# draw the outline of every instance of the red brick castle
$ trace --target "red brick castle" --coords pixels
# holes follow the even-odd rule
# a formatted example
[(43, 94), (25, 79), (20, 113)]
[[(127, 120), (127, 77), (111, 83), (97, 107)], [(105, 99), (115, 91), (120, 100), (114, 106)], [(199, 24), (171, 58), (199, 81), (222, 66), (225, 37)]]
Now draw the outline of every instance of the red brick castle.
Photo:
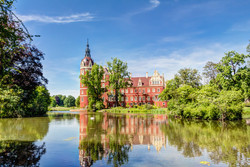
[[(159, 106), (163, 107), (167, 107), (167, 102), (165, 101), (166, 102), (159, 101), (158, 95), (163, 91), (165, 87), (164, 74), (160, 75), (157, 70), (155, 70), (153, 76), (148, 76), (148, 72), (146, 72), (146, 76), (144, 77), (134, 77), (130, 76), (132, 81), (132, 86), (125, 89), (121, 89), (120, 91), (123, 96), (122, 97), (120, 102), (119, 102), (121, 106), (131, 105), (129, 106), (137, 105), (150, 104)], [(91, 57), (89, 46), (88, 42), (87, 41), (87, 46), (85, 52), (85, 57), (82, 59), (80, 67), (80, 73), (84, 76), (87, 70), (91, 70), (94, 63), (93, 59)], [(88, 104), (87, 91), (87, 87), (80, 83), (80, 106), (81, 108), (85, 108)], [(113, 94), (113, 90), (109, 90), (109, 96), (107, 92), (103, 94), (103, 99), (105, 107), (111, 107), (115, 106), (115, 99)], [(106, 87), (108, 84), (109, 73), (107, 67), (103, 67), (105, 72), (104, 77), (102, 81), (102, 87)]]

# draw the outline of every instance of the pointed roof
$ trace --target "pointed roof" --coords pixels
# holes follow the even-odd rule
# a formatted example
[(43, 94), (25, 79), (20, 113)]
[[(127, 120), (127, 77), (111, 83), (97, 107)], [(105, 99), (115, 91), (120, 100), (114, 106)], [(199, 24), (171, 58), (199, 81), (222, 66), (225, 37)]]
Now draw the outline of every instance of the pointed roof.
[(91, 57), (89, 46), (89, 43), (87, 38), (87, 43), (85, 51), (85, 57)]

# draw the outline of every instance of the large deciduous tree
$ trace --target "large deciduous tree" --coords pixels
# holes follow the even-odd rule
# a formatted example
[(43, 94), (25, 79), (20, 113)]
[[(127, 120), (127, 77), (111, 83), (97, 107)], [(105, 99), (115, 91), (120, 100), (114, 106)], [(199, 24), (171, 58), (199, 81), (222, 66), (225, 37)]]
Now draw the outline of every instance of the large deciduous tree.
[[(1, 117), (11, 117), (32, 116), (31, 111), (35, 102), (34, 95), (38, 90), (40, 86), (44, 86), (48, 81), (43, 75), (43, 67), (41, 61), (44, 57), (42, 52), (37, 49), (36, 47), (31, 45), (32, 40), (27, 30), (21, 21), (16, 16), (11, 10), (14, 0), (2, 0), (0, 3), (0, 89)], [(43, 113), (41, 106), (40, 108), (35, 108), (42, 111), (34, 111), (33, 115), (38, 115), (35, 113)], [(5, 102), (9, 101), (9, 103)]]
[(117, 58), (113, 58), (111, 62), (107, 62), (108, 68), (110, 74), (109, 79), (109, 89), (114, 90), (115, 98), (115, 103), (117, 107), (119, 104), (118, 102), (119, 90), (123, 88), (127, 88), (130, 84), (130, 78), (129, 73), (127, 70), (128, 68), (127, 63), (124, 62)]
[(200, 80), (201, 82), (201, 78), (200, 74), (199, 74), (197, 69), (185, 68), (184, 69), (180, 69), (178, 72), (178, 74), (176, 74), (174, 79), (176, 80), (177, 85), (189, 85), (193, 87), (197, 87), (201, 85)]
[(248, 55), (240, 54), (234, 51), (230, 51), (227, 53), (225, 53), (225, 55), (222, 59), (217, 65), (216, 68), (218, 69), (219, 73), (217, 76), (217, 78), (221, 85), (224, 90), (241, 90), (246, 99), (250, 97), (250, 86), (249, 88), (250, 82), (250, 69), (247, 65), (246, 63), (246, 59), (250, 57), (250, 55)]
[(101, 86), (101, 82), (103, 78), (104, 74), (104, 70), (102, 66), (95, 64), (92, 67), (91, 71), (86, 71), (85, 75), (81, 75), (81, 83), (82, 83), (89, 88), (87, 90), (88, 101), (89, 103), (87, 108), (95, 110), (96, 109), (100, 109), (104, 108), (102, 97), (103, 93), (105, 92), (105, 88), (102, 88)]
[(75, 106), (75, 98), (73, 96), (69, 95), (69, 96), (65, 98), (64, 102), (64, 106), (67, 107), (71, 107)]
[(217, 75), (219, 72), (216, 67), (217, 64), (213, 62), (210, 61), (209, 60), (203, 68), (203, 71), (205, 72), (202, 73), (205, 78), (208, 84), (209, 83), (216, 83), (216, 79)]

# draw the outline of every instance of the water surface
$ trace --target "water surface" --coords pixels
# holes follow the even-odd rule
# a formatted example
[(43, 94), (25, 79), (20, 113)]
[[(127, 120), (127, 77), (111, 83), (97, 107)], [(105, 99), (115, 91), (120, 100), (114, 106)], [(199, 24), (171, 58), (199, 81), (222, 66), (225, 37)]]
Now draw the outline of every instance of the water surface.
[(155, 166), (213, 166), (250, 166), (250, 129), (245, 120), (234, 122), (221, 123), (216, 121), (188, 121), (169, 119), (165, 115), (125, 114), (80, 113), (82, 114), (59, 118), (46, 118), (48, 117), (13, 119), (0, 119), (0, 164), (3, 166)]

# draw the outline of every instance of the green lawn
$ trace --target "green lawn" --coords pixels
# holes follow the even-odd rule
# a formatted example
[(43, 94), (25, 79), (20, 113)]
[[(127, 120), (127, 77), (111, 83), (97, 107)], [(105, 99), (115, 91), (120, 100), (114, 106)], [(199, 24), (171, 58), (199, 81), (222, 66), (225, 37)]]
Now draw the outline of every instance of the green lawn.
[(77, 107), (63, 107), (59, 106), (57, 107), (49, 107), (49, 111), (68, 111), (74, 109), (81, 109)]
[(139, 113), (154, 114), (167, 114), (168, 112), (167, 113), (167, 108), (155, 108), (149, 109), (133, 108), (127, 108), (119, 107), (115, 107), (113, 108), (100, 110), (97, 112), (103, 112), (118, 113)]
[(249, 118), (250, 120), (250, 107), (244, 107), (243, 112), (243, 113), (242, 117), (245, 118)]

